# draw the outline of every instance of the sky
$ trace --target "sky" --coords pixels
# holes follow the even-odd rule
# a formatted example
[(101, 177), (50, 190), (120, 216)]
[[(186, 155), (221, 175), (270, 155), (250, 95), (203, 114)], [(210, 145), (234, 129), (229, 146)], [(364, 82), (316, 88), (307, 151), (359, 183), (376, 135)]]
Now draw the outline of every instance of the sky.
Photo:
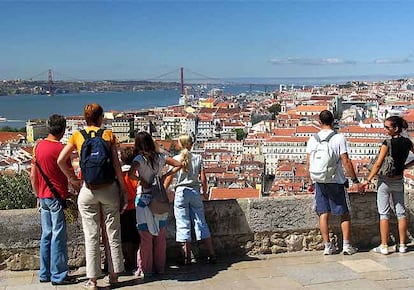
[(288, 1), (68, 1), (14, 1), (0, 0), (0, 79), (47, 79), (47, 70), (52, 69), (54, 80), (179, 80), (179, 68), (184, 67), (184, 75), (190, 79), (205, 78), (305, 78), (377, 76), (414, 76), (414, 49), (413, 24), (414, 1)]

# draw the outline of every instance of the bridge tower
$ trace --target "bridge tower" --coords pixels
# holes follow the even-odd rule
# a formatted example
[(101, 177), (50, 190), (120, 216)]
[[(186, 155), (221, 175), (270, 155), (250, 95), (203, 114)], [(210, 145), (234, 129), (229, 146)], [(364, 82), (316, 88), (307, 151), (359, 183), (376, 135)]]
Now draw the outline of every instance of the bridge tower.
[(50, 68), (48, 71), (48, 85), (49, 91), (48, 89), (49, 93), (48, 93), (51, 97), (54, 94), (53, 89), (53, 80), (52, 71)]
[(181, 90), (181, 94), (183, 97), (185, 93), (184, 88), (184, 69), (182, 66), (180, 69), (180, 80)]

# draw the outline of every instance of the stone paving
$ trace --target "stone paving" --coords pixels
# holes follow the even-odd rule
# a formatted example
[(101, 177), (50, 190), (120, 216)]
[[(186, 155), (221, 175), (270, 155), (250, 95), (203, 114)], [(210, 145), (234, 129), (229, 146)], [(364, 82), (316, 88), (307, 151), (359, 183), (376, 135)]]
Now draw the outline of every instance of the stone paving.
[[(243, 290), (252, 289), (330, 289), (414, 289), (414, 249), (404, 254), (395, 253), (385, 256), (370, 252), (360, 252), (352, 256), (345, 256), (341, 254), (329, 256), (323, 256), (322, 252), (306, 252), (270, 255), (266, 255), (258, 257), (246, 257), (234, 259), (219, 259), (217, 264), (213, 265), (200, 263), (189, 266), (179, 266), (169, 265), (165, 275), (146, 279), (139, 279), (129, 275), (121, 276), (118, 284), (110, 287), (104, 283), (103, 278), (98, 281), (99, 289), (135, 289), (150, 290), (165, 289), (174, 290), (189, 289), (193, 290), (204, 289), (224, 290), (231, 289)], [(0, 290), (81, 289), (82, 284), (85, 280), (84, 269), (80, 269), (70, 274), (79, 278), (80, 282), (74, 285), (62, 286), (53, 286), (49, 283), (39, 283), (37, 271), (29, 271), (13, 272), (4, 270), (0, 270)]]

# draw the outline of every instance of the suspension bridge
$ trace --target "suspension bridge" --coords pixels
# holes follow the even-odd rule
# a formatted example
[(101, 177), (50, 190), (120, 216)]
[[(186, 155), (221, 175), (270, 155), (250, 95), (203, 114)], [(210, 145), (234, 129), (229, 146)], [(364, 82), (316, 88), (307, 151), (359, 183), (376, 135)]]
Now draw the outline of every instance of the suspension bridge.
[[(153, 82), (166, 83), (175, 83), (180, 86), (181, 94), (185, 95), (185, 86), (191, 87), (195, 85), (214, 86), (243, 85), (249, 86), (251, 92), (254, 87), (260, 85), (266, 93), (269, 85), (263, 84), (255, 84), (251, 82), (241, 81), (208, 76), (205, 74), (197, 72), (187, 68), (180, 67), (164, 73), (146, 78), (122, 80), (105, 80), (110, 82), (125, 83), (129, 82), (134, 83), (149, 83)], [(57, 85), (60, 83), (69, 83), (67, 82), (83, 83), (100, 82), (98, 81), (89, 81), (80, 79), (51, 69), (48, 69), (23, 79), (31, 81), (47, 82), (48, 93), (53, 94), (57, 89)]]

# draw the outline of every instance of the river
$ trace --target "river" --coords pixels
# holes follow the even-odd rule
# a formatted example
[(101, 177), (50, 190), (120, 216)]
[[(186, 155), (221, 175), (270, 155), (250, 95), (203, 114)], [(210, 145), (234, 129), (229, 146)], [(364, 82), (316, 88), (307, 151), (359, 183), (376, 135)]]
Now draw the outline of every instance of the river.
[[(81, 93), (75, 94), (57, 94), (52, 96), (44, 95), (20, 95), (0, 96), (0, 116), (7, 118), (7, 122), (0, 122), (0, 127), (8, 126), (15, 128), (20, 128), (25, 127), (26, 120), (40, 118), (46, 119), (52, 114), (57, 113), (66, 116), (81, 116), (83, 113), (83, 109), (86, 104), (95, 102), (101, 104), (105, 111), (115, 110), (118, 111), (123, 111), (145, 109), (156, 107), (164, 107), (172, 105), (178, 105), (180, 93), (180, 90), (146, 90), (148, 91), (130, 92)], [(274, 89), (279, 86), (265, 86), (233, 85), (234, 86), (223, 87), (224, 92), (236, 94), (253, 90), (269, 90)]]

